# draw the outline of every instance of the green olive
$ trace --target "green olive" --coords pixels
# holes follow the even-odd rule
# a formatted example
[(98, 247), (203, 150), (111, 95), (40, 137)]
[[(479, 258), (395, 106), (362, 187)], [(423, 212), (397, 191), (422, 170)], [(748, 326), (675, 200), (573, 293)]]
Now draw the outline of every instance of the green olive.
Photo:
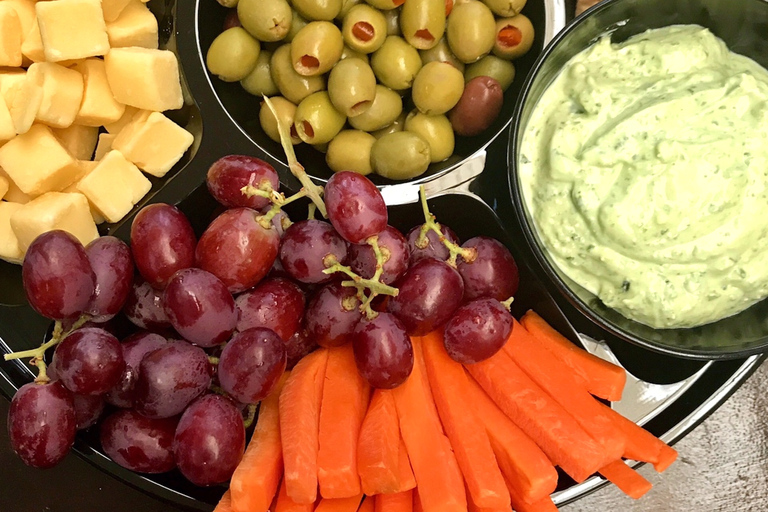
[(371, 106), (376, 92), (376, 78), (370, 66), (365, 62), (359, 59), (347, 59), (341, 61), (331, 70), (328, 80), (328, 91), (331, 101), (337, 110), (350, 118), (361, 114)]
[(433, 48), (419, 51), (423, 65), (433, 61), (446, 62), (456, 67), (459, 71), (464, 72), (465, 68), (465, 64), (458, 59), (453, 53), (448, 45), (447, 41), (443, 36)]
[(417, 177), (426, 171), (430, 163), (430, 148), (428, 142), (418, 134), (407, 131), (400, 131), (383, 136), (377, 140), (371, 149), (371, 163), (375, 172), (384, 177), (395, 180), (402, 180)]
[[(270, 100), (278, 115), (281, 124), (288, 126), (292, 144), (295, 145), (302, 142), (297, 133), (294, 123), (294, 117), (297, 108), (295, 104), (280, 96), (270, 97)], [(260, 125), (269, 138), (280, 143), (280, 138), (278, 126), (275, 116), (265, 102), (261, 102), (259, 117)]]
[(239, 0), (237, 7), (238, 17), (244, 29), (259, 40), (263, 42), (281, 41), (289, 32), (292, 19), (292, 9), (286, 0)]
[(398, 93), (377, 83), (376, 88), (376, 93), (372, 104), (366, 111), (359, 115), (349, 119), (349, 124), (354, 128), (368, 132), (372, 132), (386, 127), (393, 123), (402, 113), (402, 99)]
[(401, 9), (391, 9), (383, 12), (387, 25), (387, 35), (401, 35), (400, 22), (400, 17)]
[(478, 61), (467, 66), (464, 75), (465, 83), (478, 76), (488, 76), (495, 79), (499, 84), (504, 92), (506, 91), (513, 81), (515, 77), (515, 67), (513, 63), (507, 60), (498, 57), (494, 55), (487, 55)]
[(403, 4), (400, 16), (400, 24), (403, 36), (411, 45), (420, 50), (424, 50), (434, 47), (443, 36), (446, 23), (445, 0), (409, 0)]
[(370, 133), (377, 139), (382, 137), (385, 135), (399, 131), (403, 131), (407, 114), (406, 112), (402, 112), (396, 120), (386, 127), (372, 132)]
[(282, 40), (285, 42), (291, 42), (299, 31), (307, 25), (309, 22), (294, 10), (292, 13), (292, 18), (289, 30), (284, 39)]
[(501, 58), (510, 60), (518, 58), (526, 54), (532, 46), (534, 38), (534, 28), (530, 20), (524, 15), (520, 14), (510, 18), (500, 19), (496, 22), (496, 32), (495, 43), (493, 47), (493, 53), (497, 56)]
[(294, 9), (306, 19), (312, 21), (331, 21), (337, 16), (341, 9), (342, 5), (342, 0), (291, 0)]
[(208, 50), (206, 58), (206, 64), (209, 71), (223, 81), (228, 82), (233, 82), (241, 80), (247, 76), (255, 68), (260, 52), (260, 43), (241, 27), (234, 27), (224, 31), (215, 38)]
[(356, 58), (362, 60), (369, 65), (369, 60), (368, 55), (357, 51), (350, 48), (349, 46), (345, 45), (340, 58), (340, 61), (345, 59), (352, 58)]
[(296, 72), (304, 76), (316, 76), (328, 72), (340, 59), (344, 44), (340, 30), (333, 23), (326, 21), (314, 21), (309, 23), (296, 34), (291, 44), (291, 61)]
[(412, 91), (412, 98), (415, 105), (422, 113), (432, 115), (444, 114), (457, 104), (464, 90), (464, 78), (461, 72), (451, 65), (444, 62), (430, 62), (423, 67), (414, 80)]
[(526, 4), (526, 0), (482, 0), (491, 10), (495, 14), (502, 17), (510, 17), (519, 14)]
[(467, 63), (475, 62), (492, 50), (495, 39), (495, 19), (492, 12), (484, 3), (476, 1), (454, 6), (448, 19), (446, 31), (448, 42), (452, 51), (462, 62)]
[(227, 8), (234, 8), (238, 5), (238, 0), (217, 0), (220, 5)]
[(417, 134), (428, 142), (430, 150), (430, 160), (432, 163), (442, 161), (448, 158), (453, 154), (455, 143), (455, 138), (453, 129), (450, 120), (444, 115), (426, 115), (414, 110), (406, 117), (404, 129)]
[(363, 0), (342, 0), (342, 5), (340, 11), (335, 18), (338, 20), (342, 20), (352, 8), (356, 5), (360, 4)]
[(391, 10), (396, 8), (402, 5), (406, 0), (365, 0), (368, 4), (380, 10)]
[(374, 136), (366, 132), (359, 130), (343, 130), (329, 143), (326, 155), (326, 161), (328, 165), (334, 172), (347, 171), (353, 171), (363, 175), (372, 173), (371, 158), (371, 149), (376, 140)]
[(411, 87), (416, 75), (422, 67), (421, 59), (417, 50), (402, 38), (398, 36), (388, 36), (382, 46), (371, 56), (371, 65), (377, 78), (382, 84), (395, 90), (403, 90)]
[(270, 63), (270, 71), (272, 79), (282, 95), (290, 101), (296, 104), (300, 103), (304, 98), (315, 92), (325, 89), (326, 85), (324, 76), (306, 77), (298, 74), (294, 69), (291, 60), (291, 43), (280, 46), (273, 54)]
[(351, 48), (355, 50), (366, 54), (374, 52), (381, 47), (387, 37), (386, 20), (382, 13), (366, 4), (361, 4), (353, 7), (343, 19), (342, 32), (345, 43)]
[(240, 81), (241, 86), (248, 92), (254, 95), (271, 97), (279, 94), (279, 90), (272, 79), (270, 71), (270, 62), (272, 53), (267, 51), (261, 50), (255, 66), (251, 73)]
[(321, 91), (312, 94), (299, 103), (294, 117), (294, 121), (299, 136), (303, 141), (313, 145), (328, 143), (336, 136), (343, 127), (347, 118), (332, 105), (327, 91)]
[(315, 144), (311, 146), (317, 151), (325, 154), (328, 151), (329, 143), (324, 143), (320, 144)]

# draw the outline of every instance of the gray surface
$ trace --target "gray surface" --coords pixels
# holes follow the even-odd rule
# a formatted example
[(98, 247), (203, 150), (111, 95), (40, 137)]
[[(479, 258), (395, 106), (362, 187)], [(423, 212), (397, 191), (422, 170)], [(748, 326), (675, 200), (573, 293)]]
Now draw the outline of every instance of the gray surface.
[(654, 484), (653, 489), (637, 502), (624, 495), (613, 486), (609, 486), (560, 509), (564, 512), (595, 512), (599, 511), (656, 512), (768, 511), (768, 392), (768, 363), (761, 366), (735, 394), (731, 397), (710, 417), (674, 446), (679, 451), (679, 458), (665, 473), (657, 474), (649, 464), (641, 468), (640, 472)]

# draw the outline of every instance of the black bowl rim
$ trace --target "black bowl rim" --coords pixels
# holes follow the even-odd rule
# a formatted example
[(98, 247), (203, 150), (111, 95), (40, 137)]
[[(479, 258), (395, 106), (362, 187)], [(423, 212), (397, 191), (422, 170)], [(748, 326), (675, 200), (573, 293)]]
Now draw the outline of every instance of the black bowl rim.
[[(508, 168), (508, 182), (511, 200), (526, 242), (543, 274), (565, 300), (569, 302), (576, 310), (602, 329), (622, 340), (659, 353), (688, 359), (707, 360), (722, 360), (742, 358), (764, 352), (768, 346), (768, 337), (764, 337), (752, 343), (748, 348), (715, 350), (686, 348), (657, 342), (635, 335), (612, 323), (587, 305), (562, 279), (557, 273), (546, 255), (546, 251), (538, 241), (534, 228), (528, 218), (517, 174), (516, 150), (521, 134), (521, 118), (533, 84), (545, 62), (560, 44), (567, 40), (572, 33), (590, 18), (601, 11), (611, 9), (614, 5), (635, 0), (603, 0), (578, 16), (554, 37), (544, 48), (538, 57), (523, 84), (514, 109), (512, 127), (510, 131), (507, 160)], [(619, 26), (607, 26), (595, 35), (595, 40), (599, 37), (610, 33)]]

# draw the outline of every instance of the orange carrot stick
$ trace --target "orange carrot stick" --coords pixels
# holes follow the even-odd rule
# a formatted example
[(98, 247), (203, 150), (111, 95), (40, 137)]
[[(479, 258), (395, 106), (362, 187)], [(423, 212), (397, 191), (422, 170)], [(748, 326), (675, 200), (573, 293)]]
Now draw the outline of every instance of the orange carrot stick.
[(232, 498), (232, 508), (234, 512), (267, 512), (276, 494), (283, 472), (282, 444), (280, 434), (279, 411), (279, 396), (290, 372), (286, 372), (270, 395), (261, 402), (259, 413), (252, 437), (240, 463), (233, 474), (230, 484), (230, 490)]
[(661, 448), (659, 453), (658, 462), (653, 464), (656, 471), (660, 473), (666, 470), (677, 458), (678, 452), (667, 444), (663, 444)]
[(599, 473), (619, 488), (623, 492), (634, 499), (638, 499), (648, 492), (652, 486), (650, 482), (620, 459), (610, 463), (599, 470)]
[(469, 372), (507, 416), (541, 447), (552, 462), (558, 465), (577, 482), (582, 482), (605, 464), (606, 457), (603, 449), (578, 423), (562, 406), (555, 401), (523, 372), (515, 362), (503, 350), (490, 358), (478, 363), (466, 366)]
[(356, 512), (360, 506), (363, 495), (360, 494), (355, 496), (343, 498), (329, 499), (325, 498), (321, 499), (314, 512)]
[(357, 469), (361, 479), (362, 491), (367, 495), (397, 492), (400, 484), (398, 471), (399, 465), (400, 429), (394, 397), (391, 390), (378, 389), (374, 392), (360, 430), (357, 448)]
[(626, 373), (624, 369), (600, 358), (575, 345), (553, 328), (536, 313), (530, 309), (521, 319), (522, 324), (539, 342), (543, 346), (569, 367), (575, 376), (591, 394), (610, 401), (620, 401), (626, 381)]
[(280, 486), (275, 507), (273, 512), (313, 512), (315, 507), (315, 503), (299, 504), (293, 501), (287, 494), (286, 482), (284, 478)]
[(482, 420), (487, 432), (499, 466), (509, 486), (513, 486), (526, 502), (535, 502), (550, 495), (557, 488), (558, 474), (553, 464), (537, 444), (506, 416), (477, 383), (474, 379), (469, 378), (467, 388), (475, 415)]
[(284, 477), (287, 494), (294, 502), (302, 504), (314, 503), (317, 497), (318, 475), (317, 467), (319, 435), (320, 411), (325, 371), (328, 359), (328, 349), (319, 349), (300, 360), (287, 380), (279, 399), (279, 412), (285, 475)]
[(416, 481), (412, 469), (405, 444), (401, 436), (399, 440), (398, 459), (398, 488), (397, 492), (403, 492), (414, 489), (416, 486)]
[(370, 388), (357, 369), (351, 343), (342, 346), (329, 349), (320, 414), (318, 468), (318, 478), (321, 495), (325, 498), (346, 498), (362, 494), (357, 464), (357, 448), (360, 430), (367, 409), (370, 396)]
[(358, 509), (358, 512), (375, 512), (375, 500), (374, 496), (366, 496)]
[(510, 488), (510, 495), (513, 508), (515, 512), (557, 512), (558, 510), (550, 496), (546, 496), (533, 503), (527, 503), (522, 497), (518, 495), (514, 489)]
[(404, 492), (391, 494), (380, 494), (375, 496), (375, 512), (412, 512), (413, 508), (413, 491), (409, 490)]
[(233, 512), (232, 506), (231, 495), (230, 490), (227, 490), (223, 495), (215, 508), (213, 512)]
[(435, 331), (421, 338), (427, 374), (441, 421), (449, 439), (473, 502), (480, 508), (500, 508), (509, 507), (509, 494), (494, 454), (486, 431), (480, 419), (475, 414), (467, 414), (472, 408), (472, 402), (467, 392), (468, 380), (461, 364), (451, 359), (444, 347), (442, 332)]
[(420, 497), (418, 493), (418, 488), (417, 488), (413, 490), (413, 502), (412, 511), (415, 512), (424, 512), (423, 506), (422, 506)]
[(522, 370), (552, 398), (567, 410), (588, 433), (603, 446), (606, 457), (603, 464), (621, 458), (627, 441), (624, 434), (616, 428), (610, 416), (604, 412), (604, 407), (583, 387), (573, 377), (573, 372), (550, 352), (545, 349), (529, 332), (513, 319), (513, 328), (503, 349)]
[(414, 368), (408, 379), (393, 391), (401, 428), (401, 433), (406, 446), (419, 491), (420, 503), (425, 512), (466, 512), (467, 503), (461, 474), (449, 442), (443, 433), (427, 379), (419, 338), (412, 338), (414, 357)]

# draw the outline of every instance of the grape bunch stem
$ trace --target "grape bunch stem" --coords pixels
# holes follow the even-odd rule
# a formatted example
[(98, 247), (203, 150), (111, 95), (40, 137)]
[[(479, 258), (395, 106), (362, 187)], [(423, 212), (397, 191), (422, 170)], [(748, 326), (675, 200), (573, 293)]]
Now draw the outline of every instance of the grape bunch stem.
[(442, 231), (441, 226), (436, 220), (435, 215), (430, 212), (427, 202), (424, 186), (420, 185), (419, 191), (425, 222), (421, 228), (419, 236), (416, 241), (416, 246), (422, 249), (426, 248), (429, 242), (426, 234), (431, 230), (437, 234), (441, 243), (443, 243), (450, 253), (447, 263), (455, 268), (457, 265), (457, 259), (460, 255), (465, 262), (470, 263), (476, 259), (477, 255), (476, 249), (472, 248), (464, 248), (446, 239)]

